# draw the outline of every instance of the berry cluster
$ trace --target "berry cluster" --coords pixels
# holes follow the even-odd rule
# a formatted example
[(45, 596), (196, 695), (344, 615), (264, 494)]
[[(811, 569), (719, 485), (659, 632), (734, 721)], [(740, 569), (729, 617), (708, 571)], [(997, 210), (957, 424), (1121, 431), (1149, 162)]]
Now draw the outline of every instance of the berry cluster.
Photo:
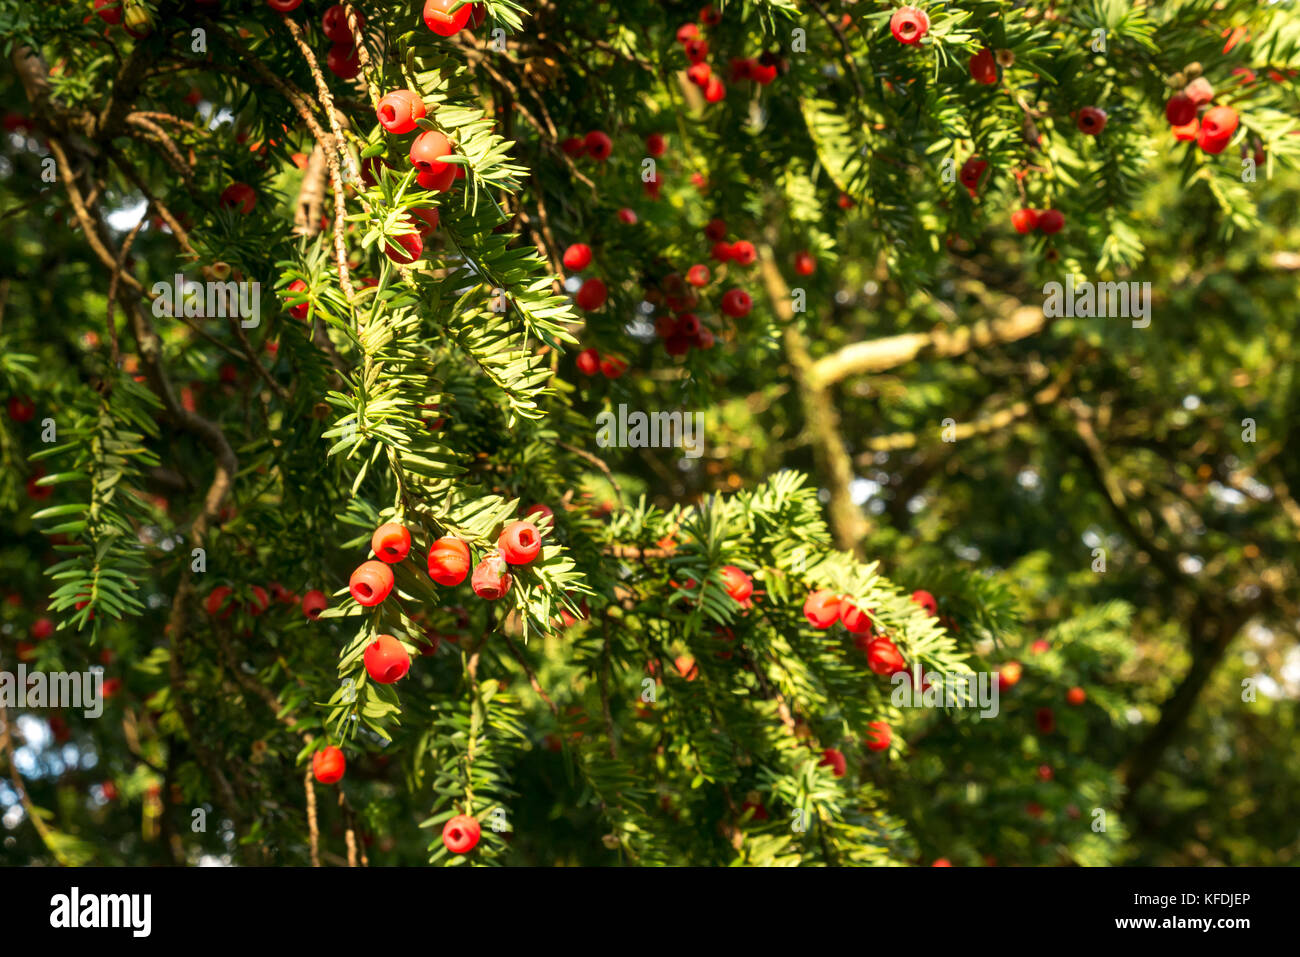
[[(717, 103), (726, 97), (726, 85), (708, 61), (709, 43), (695, 23), (687, 22), (678, 28), (676, 36), (689, 65), (686, 71), (689, 81), (701, 89), (706, 103)], [(785, 65), (777, 53), (764, 52), (757, 58), (731, 58), (728, 63), (729, 81), (735, 83), (748, 80), (763, 86), (771, 84)], [(721, 22), (722, 14), (712, 5), (700, 10), (698, 20), (705, 27), (712, 27)]]
[(561, 148), (565, 154), (573, 158), (589, 157), (599, 162), (605, 162), (612, 154), (613, 146), (611, 138), (605, 133), (597, 130), (589, 131), (583, 138), (571, 137), (564, 140), (561, 144)]
[(1166, 102), (1165, 114), (1176, 140), (1182, 142), (1194, 140), (1203, 151), (1217, 155), (1225, 149), (1239, 125), (1238, 113), (1230, 106), (1210, 106), (1215, 97), (1215, 90), (1204, 77), (1197, 75)]
[(284, 587), (278, 582), (270, 582), (269, 591), (260, 585), (251, 585), (248, 590), (251, 597), (244, 601), (235, 600), (235, 590), (229, 585), (218, 585), (211, 590), (205, 599), (204, 607), (209, 616), (219, 620), (229, 619), (238, 609), (252, 617), (259, 617), (270, 609), (272, 601), (285, 605), (299, 605), (305, 617), (315, 621), (328, 606), (328, 597), (320, 590), (308, 590), (300, 600), (296, 593)]
[[(360, 74), (361, 66), (357, 37), (353, 32), (348, 22), (346, 12), (341, 4), (334, 4), (324, 12), (321, 22), (322, 30), (331, 43), (326, 60), (327, 67), (338, 77), (346, 80), (353, 79)], [(357, 29), (358, 33), (363, 29), (365, 18), (359, 11), (355, 11)]]
[(593, 376), (599, 373), (609, 379), (615, 379), (621, 377), (627, 368), (627, 363), (620, 358), (610, 355), (601, 355), (595, 348), (588, 348), (579, 352), (575, 360), (575, 366), (580, 373), (586, 376)]

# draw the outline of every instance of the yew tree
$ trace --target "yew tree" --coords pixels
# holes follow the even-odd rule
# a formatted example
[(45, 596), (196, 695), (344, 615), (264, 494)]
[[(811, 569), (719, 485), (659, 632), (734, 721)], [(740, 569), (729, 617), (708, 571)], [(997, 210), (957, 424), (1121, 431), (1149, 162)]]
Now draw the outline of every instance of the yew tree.
[[(0, 85), (0, 515), (0, 672), (102, 672), (103, 714), (0, 696), (0, 861), (73, 863), (708, 865), (1287, 863), (1299, 848), (1280, 796), (1300, 784), (1295, 748), (1300, 383), (1296, 383), (1300, 18), (1290, 1), (885, 3), (821, 0), (679, 3), (248, 0), (0, 0), (5, 69)], [(995, 716), (966, 695), (981, 682), (999, 691)], [(924, 676), (912, 703), (902, 671)]]

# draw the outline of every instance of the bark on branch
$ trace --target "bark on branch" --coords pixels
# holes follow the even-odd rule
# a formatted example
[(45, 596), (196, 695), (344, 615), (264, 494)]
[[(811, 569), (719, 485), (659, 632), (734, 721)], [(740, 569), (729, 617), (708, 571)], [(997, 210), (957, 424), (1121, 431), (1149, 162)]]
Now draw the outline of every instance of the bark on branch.
[(1040, 306), (1019, 305), (1006, 316), (951, 330), (938, 328), (928, 333), (913, 333), (854, 343), (816, 361), (812, 366), (811, 374), (816, 386), (825, 387), (850, 376), (885, 371), (921, 357), (951, 358), (978, 348), (1017, 341), (1039, 333), (1049, 322)]

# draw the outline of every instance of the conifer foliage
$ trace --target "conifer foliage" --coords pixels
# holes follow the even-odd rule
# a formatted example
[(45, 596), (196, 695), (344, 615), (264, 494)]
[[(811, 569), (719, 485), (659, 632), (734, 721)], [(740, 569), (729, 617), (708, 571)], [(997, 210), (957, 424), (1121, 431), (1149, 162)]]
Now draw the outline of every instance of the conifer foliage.
[[(6, 61), (0, 348), (6, 588), (12, 593), (0, 661), (54, 671), (104, 667), (107, 719), (44, 713), (51, 734), (98, 755), (99, 804), (142, 803), (146, 819), (110, 850), (86, 841), (90, 811), (50, 815), (55, 785), (33, 778), (20, 796), (35, 829), (29, 855), (66, 862), (192, 862), (207, 854), (245, 863), (927, 864), (944, 854), (962, 861), (1111, 863), (1121, 858), (1123, 783), (1113, 761), (1076, 759), (1088, 734), (1123, 737), (1133, 607), (1117, 598), (1061, 609), (1043, 656), (1003, 674), (1001, 718), (978, 720), (969, 694), (1031, 638), (1021, 597), (1000, 560), (955, 561), (873, 525), (860, 490), (883, 459), (849, 460), (860, 438), (973, 386), (957, 360), (947, 380), (881, 381), (883, 406), (840, 425), (836, 384), (900, 364), (836, 329), (838, 282), (890, 282), (907, 310), (940, 294), (951, 262), (993, 235), (1030, 274), (1130, 275), (1164, 240), (1147, 222), (1154, 169), (1201, 205), (1221, 244), (1261, 227), (1262, 182), (1296, 166), (1300, 20), (1289, 4), (1092, 1), (1028, 6), (999, 0), (905, 6), (831, 0), (756, 0), (716, 4), (234, 0), (33, 4), (0, 0)], [(599, 421), (623, 408), (650, 410), (663, 430), (702, 411), (701, 458), (630, 433), (606, 444)], [(994, 318), (972, 341), (1006, 349), (1051, 324), (980, 283), (969, 308)], [(933, 674), (930, 708), (899, 707), (892, 675), (910, 668)], [(1052, 809), (1039, 834), (987, 835), (1044, 802)], [(928, 343), (939, 362), (971, 346), (955, 331)], [(957, 784), (949, 775), (970, 754), (999, 756)], [(1037, 768), (1050, 766), (1054, 791), (1025, 799)], [(968, 817), (945, 815), (974, 789), (988, 795)], [(1047, 359), (1055, 372), (1085, 361), (1063, 347)], [(1120, 824), (1089, 829), (1093, 807), (1111, 808)], [(915, 332), (879, 317), (869, 336)]]

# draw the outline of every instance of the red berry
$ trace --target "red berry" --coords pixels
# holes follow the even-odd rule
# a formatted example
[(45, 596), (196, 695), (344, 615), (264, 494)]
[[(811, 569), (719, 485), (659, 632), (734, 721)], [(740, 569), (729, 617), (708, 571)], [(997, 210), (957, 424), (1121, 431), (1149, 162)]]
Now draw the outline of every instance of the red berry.
[(449, 189), (456, 178), (461, 168), (455, 164), (444, 164), (447, 168), (439, 172), (418, 172), (416, 179), (417, 184), (422, 188), (438, 192), (445, 192)]
[(1200, 126), (1200, 121), (1194, 117), (1190, 122), (1184, 125), (1171, 127), (1171, 131), (1174, 135), (1176, 141), (1185, 142), (1197, 140)]
[(552, 509), (544, 504), (538, 503), (529, 507), (524, 513), (524, 518), (528, 519), (534, 516), (539, 516), (534, 523), (539, 529), (543, 529), (543, 519), (550, 519), (553, 526), (554, 513)]
[(435, 541), (429, 550), (427, 565), (429, 575), (438, 584), (446, 586), (455, 586), (461, 584), (469, 573), (471, 558), (469, 547), (464, 541), (450, 536), (446, 536)]
[(811, 592), (803, 604), (803, 613), (814, 627), (825, 629), (831, 627), (839, 616), (840, 599), (833, 591), (822, 589)]
[(569, 246), (563, 254), (563, 263), (566, 268), (575, 271), (581, 271), (589, 265), (592, 259), (592, 250), (587, 244), (577, 243)]
[(697, 287), (702, 287), (708, 284), (710, 280), (710, 271), (707, 266), (700, 264), (696, 264), (689, 268), (686, 277), (686, 282)]
[(699, 21), (706, 26), (715, 26), (721, 22), (722, 16), (721, 12), (716, 8), (710, 5), (701, 9), (699, 15)]
[(952, 867), (951, 862), (946, 858), (937, 858), (932, 864), (931, 867)]
[(1086, 700), (1086, 692), (1080, 687), (1071, 687), (1067, 693), (1067, 702), (1072, 706), (1081, 706)]
[(733, 565), (725, 565), (720, 570), (720, 576), (727, 592), (736, 602), (741, 603), (749, 599), (753, 591), (753, 582), (751, 577), (741, 569)]
[(374, 530), (371, 541), (371, 547), (377, 558), (387, 563), (395, 563), (404, 560), (409, 552), (411, 545), (411, 536), (408, 529), (398, 523), (387, 523)]
[[(415, 224), (419, 235), (423, 238), (431, 234), (437, 227), (440, 221), (440, 211), (435, 207), (420, 207), (410, 209), (410, 214), (421, 221)], [(376, 280), (371, 284), (377, 284)]]
[(602, 307), (607, 298), (607, 288), (602, 280), (593, 277), (584, 281), (575, 297), (576, 304), (585, 311), (593, 311)]
[(802, 276), (807, 276), (812, 275), (816, 267), (816, 263), (815, 259), (807, 250), (797, 252), (794, 258), (794, 266), (796, 273)]
[(1208, 110), (1201, 119), (1201, 133), (1206, 139), (1227, 141), (1237, 129), (1239, 121), (1237, 112), (1232, 108), (1227, 106), (1217, 106)]
[(476, 595), (486, 600), (496, 600), (508, 593), (511, 583), (511, 578), (506, 561), (500, 554), (494, 553), (485, 557), (474, 569), (471, 584)]
[(233, 611), (233, 605), (226, 602), (234, 590), (229, 587), (222, 585), (214, 588), (209, 594), (205, 603), (205, 607), (209, 615), (215, 617), (220, 613), (220, 618), (227, 618)]
[(1050, 646), (1047, 641), (1040, 639), (1033, 642), (1031, 646), (1031, 653), (1038, 654), (1044, 653), (1050, 650)]
[(1004, 664), (999, 668), (998, 674), (999, 690), (1004, 691), (1008, 690), (1016, 685), (1019, 681), (1022, 675), (1022, 667), (1020, 663), (1016, 661), (1012, 661)]
[[(765, 64), (760, 57), (760, 60), (753, 63), (749, 69), (749, 78), (760, 85), (767, 85), (774, 81), (778, 73), (778, 68), (776, 63)], [(764, 58), (768, 55), (764, 53)]]
[(707, 223), (704, 229), (705, 236), (710, 240), (716, 242), (724, 239), (726, 235), (727, 229), (725, 222), (719, 218), (714, 218)]
[(1035, 210), (1026, 208), (1014, 211), (1011, 215), (1011, 221), (1014, 229), (1020, 234), (1025, 234), (1031, 232), (1037, 227), (1039, 219), (1039, 215)]
[(1049, 209), (1040, 213), (1038, 219), (1037, 228), (1042, 232), (1050, 235), (1060, 232), (1065, 223), (1064, 215), (1060, 211), (1053, 209)]
[(987, 162), (977, 157), (972, 156), (964, 162), (959, 174), (960, 183), (973, 193), (978, 188), (980, 180), (988, 166)]
[(674, 324), (672, 334), (687, 340), (694, 340), (699, 334), (701, 325), (697, 316), (692, 313), (683, 313), (677, 317)]
[(693, 64), (687, 69), (687, 76), (690, 81), (701, 88), (707, 87), (712, 76), (712, 71), (710, 65), (706, 62), (701, 61)]
[(37, 484), (44, 477), (48, 474), (42, 465), (33, 466), (32, 471), (25, 484), (25, 488), (29, 497), (38, 500), (42, 500), (51, 496), (54, 491), (52, 486)]
[(676, 38), (678, 42), (684, 44), (689, 41), (698, 37), (699, 33), (697, 26), (693, 23), (687, 23), (680, 26), (676, 33)]
[(1097, 107), (1089, 106), (1081, 109), (1077, 117), (1077, 125), (1080, 131), (1087, 135), (1098, 135), (1104, 128), (1107, 121), (1107, 114)]
[(585, 154), (586, 150), (583, 140), (577, 137), (568, 137), (560, 143), (562, 151), (567, 155), (576, 158)]
[(937, 616), (937, 602), (934, 596), (926, 590), (917, 590), (912, 593), (911, 600), (919, 605), (932, 617)]
[(1185, 87), (1183, 93), (1197, 105), (1207, 104), (1213, 100), (1215, 93), (1214, 89), (1204, 77), (1197, 77)]
[[(289, 312), (294, 318), (302, 320), (307, 318), (309, 307), (309, 303), (305, 301), (297, 305), (289, 306)], [(288, 292), (292, 294), (305, 293), (308, 289), (307, 284), (301, 280), (295, 280), (288, 287)]]
[(623, 360), (619, 358), (611, 356), (603, 356), (600, 361), (600, 372), (608, 379), (615, 379), (621, 377), (627, 369), (627, 363)]
[(36, 409), (34, 402), (28, 396), (11, 396), (7, 404), (8, 414), (13, 421), (20, 423), (28, 422), (34, 417)]
[(715, 103), (724, 99), (726, 94), (726, 88), (722, 81), (715, 75), (710, 77), (705, 88), (705, 100), (710, 103)]
[(394, 577), (392, 569), (382, 562), (372, 560), (362, 563), (352, 574), (350, 580), (351, 595), (360, 605), (368, 607), (378, 605), (388, 597), (394, 585)]
[(929, 19), (927, 14), (918, 8), (911, 6), (900, 7), (890, 18), (890, 30), (894, 37), (901, 43), (908, 45), (918, 44), (929, 30)]
[(474, 818), (467, 815), (457, 815), (446, 822), (443, 829), (442, 838), (445, 846), (450, 853), (460, 855), (466, 854), (473, 850), (479, 841), (481, 834), (480, 823)]
[(733, 249), (732, 244), (720, 240), (714, 243), (711, 253), (712, 258), (721, 263), (724, 263), (731, 260), (733, 255)]
[(730, 245), (730, 256), (738, 265), (745, 266), (751, 265), (756, 259), (756, 250), (753, 244), (746, 240), (740, 240)]
[(738, 82), (754, 78), (754, 72), (759, 66), (756, 60), (749, 58), (730, 58), (729, 63), (729, 77), (732, 82)]
[(39, 641), (49, 638), (54, 633), (54, 622), (45, 616), (36, 620), (33, 624), (31, 630), (31, 634), (32, 638)]
[(837, 749), (825, 749), (819, 765), (823, 766), (827, 766), (831, 768), (835, 777), (843, 777), (847, 769), (847, 762), (845, 757), (842, 752)]
[(253, 597), (248, 606), (248, 610), (253, 617), (259, 616), (266, 611), (270, 603), (269, 597), (267, 591), (262, 587), (258, 585), (254, 585), (250, 587)]
[(839, 620), (850, 633), (856, 635), (870, 635), (873, 631), (873, 626), (870, 617), (861, 609), (850, 600), (842, 597), (839, 602)]
[(401, 234), (393, 237), (393, 243), (385, 243), (385, 253), (393, 261), (400, 264), (410, 264), (423, 256), (423, 239), (419, 232)]
[[(449, 168), (455, 165), (444, 162), (442, 158), (452, 154), (453, 148), (447, 137), (439, 131), (424, 131), (413, 140), (409, 153), (410, 162), (422, 173), (433, 176), (445, 175)], [(451, 173), (454, 177), (454, 168)]]
[(709, 50), (707, 41), (699, 38), (693, 38), (686, 41), (683, 45), (683, 51), (686, 57), (691, 64), (698, 64), (704, 61), (707, 57)]
[(1044, 764), (1039, 766), (1037, 770), (1038, 776), (1042, 781), (1051, 781), (1054, 776), (1053, 769), (1048, 765)]
[(310, 590), (303, 597), (301, 605), (304, 615), (308, 618), (314, 620), (318, 618), (323, 610), (328, 607), (328, 598), (324, 593), (318, 590)]
[(377, 110), (377, 117), (380, 123), (387, 132), (395, 134), (403, 134), (413, 130), (417, 127), (416, 120), (426, 117), (426, 107), (422, 99), (415, 93), (406, 89), (394, 91), (384, 96), (379, 102)]
[(1165, 115), (1171, 126), (1184, 126), (1196, 119), (1197, 103), (1187, 93), (1177, 93), (1166, 102)]
[(742, 318), (750, 313), (752, 306), (752, 299), (747, 293), (739, 289), (730, 289), (722, 298), (720, 306), (723, 313), (734, 318)]
[(885, 751), (889, 749), (891, 741), (891, 729), (889, 723), (882, 721), (873, 721), (868, 726), (867, 737), (864, 742), (868, 749), (874, 751)]
[[(350, 45), (354, 43), (354, 36), (348, 24), (346, 14), (342, 4), (334, 4), (325, 11), (321, 21), (323, 32), (334, 44), (343, 45)], [(359, 29), (364, 26), (365, 18), (361, 13), (357, 11), (357, 24)]]
[(698, 665), (693, 657), (688, 655), (683, 655), (675, 658), (674, 664), (680, 675), (688, 682), (692, 682), (698, 677), (699, 673)]
[(1035, 717), (1037, 726), (1041, 733), (1048, 734), (1054, 732), (1055, 727), (1054, 715), (1051, 709), (1046, 707), (1042, 707), (1036, 710)]
[(498, 546), (503, 557), (511, 565), (528, 565), (537, 558), (541, 548), (541, 538), (537, 529), (532, 523), (525, 521), (515, 521), (506, 525), (498, 538)]
[(980, 83), (987, 85), (995, 84), (998, 79), (998, 70), (996, 60), (993, 53), (990, 49), (986, 48), (969, 58), (969, 70), (971, 77)]
[(106, 23), (114, 26), (122, 21), (122, 9), (121, 0), (94, 0), (94, 12)]
[(594, 375), (599, 371), (600, 359), (598, 351), (593, 348), (588, 348), (580, 352), (577, 356), (575, 362), (578, 371), (584, 375), (590, 376)]
[(585, 150), (592, 158), (602, 162), (609, 158), (612, 152), (612, 142), (609, 136), (600, 131), (591, 131), (586, 136), (583, 142)]
[(1196, 138), (1197, 143), (1203, 151), (1215, 155), (1221, 154), (1228, 144), (1228, 138), (1215, 138), (1208, 135), (1205, 128), (1204, 124), (1202, 123), (1197, 133)]
[(380, 684), (392, 684), (407, 674), (410, 667), (410, 657), (404, 646), (393, 635), (376, 635), (375, 640), (366, 647), (363, 657), (364, 665), (370, 678)]
[(665, 138), (661, 133), (655, 132), (648, 135), (646, 139), (646, 145), (647, 153), (653, 157), (659, 157), (666, 151), (666, 143)]
[(690, 337), (674, 333), (666, 338), (665, 343), (665, 350), (669, 356), (681, 356), (686, 354), (694, 343)]
[(624, 207), (619, 210), (617, 214), (618, 219), (623, 223), (629, 225), (634, 225), (637, 221), (637, 215), (632, 209)]
[(451, 37), (465, 27), (473, 11), (470, 4), (465, 3), (453, 12), (448, 12), (459, 0), (426, 0), (423, 10), (423, 20), (428, 29), (440, 36)]
[(884, 676), (907, 670), (906, 663), (898, 648), (890, 639), (882, 637), (873, 640), (869, 643), (867, 654), (869, 667), (876, 674)]
[(232, 184), (225, 189), (220, 196), (220, 204), (227, 208), (236, 209), (243, 214), (248, 214), (253, 210), (256, 200), (256, 195), (252, 187), (246, 184), (237, 182)]
[(333, 784), (341, 780), (345, 773), (346, 763), (344, 755), (340, 748), (331, 745), (315, 753), (312, 760), (312, 768), (313, 774), (317, 781), (323, 784)]
[(328, 52), (326, 60), (328, 68), (336, 75), (342, 79), (353, 79), (360, 73), (361, 67), (358, 50), (351, 40), (346, 43), (333, 46)]

